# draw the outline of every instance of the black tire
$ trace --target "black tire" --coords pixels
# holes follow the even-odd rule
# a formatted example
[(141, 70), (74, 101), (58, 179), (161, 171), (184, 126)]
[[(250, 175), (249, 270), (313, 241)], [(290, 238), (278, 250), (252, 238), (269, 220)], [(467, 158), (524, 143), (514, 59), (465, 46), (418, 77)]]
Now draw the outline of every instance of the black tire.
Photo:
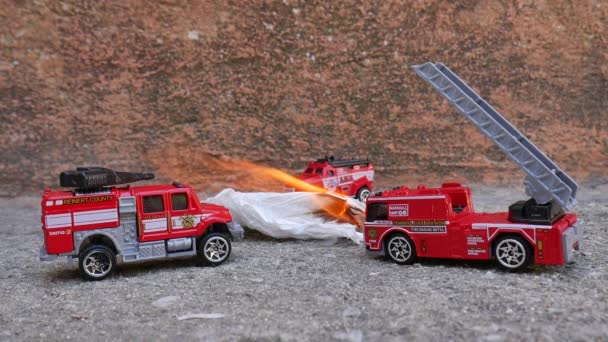
[(416, 251), (415, 246), (413, 242), (407, 235), (401, 233), (397, 233), (388, 237), (385, 241), (384, 247), (385, 249), (385, 256), (389, 259), (398, 264), (403, 265), (410, 265), (414, 263), (416, 259)]
[(356, 199), (363, 203), (366, 203), (367, 199), (371, 195), (371, 191), (365, 186), (364, 186), (357, 191)]
[(90, 245), (79, 254), (78, 261), (81, 276), (85, 279), (88, 280), (98, 281), (104, 279), (110, 275), (115, 268), (116, 262), (115, 252), (110, 248), (104, 245)]
[(201, 263), (206, 266), (217, 266), (223, 263), (229, 258), (231, 251), (231, 245), (230, 238), (228, 235), (221, 233), (211, 233), (206, 235), (201, 239), (199, 240), (199, 244), (197, 248), (198, 256)]
[(533, 258), (533, 250), (529, 243), (525, 239), (520, 236), (512, 235), (506, 235), (508, 236), (503, 236), (497, 239), (493, 245), (493, 255), (499, 267), (508, 271), (517, 272), (526, 270), (532, 262)]

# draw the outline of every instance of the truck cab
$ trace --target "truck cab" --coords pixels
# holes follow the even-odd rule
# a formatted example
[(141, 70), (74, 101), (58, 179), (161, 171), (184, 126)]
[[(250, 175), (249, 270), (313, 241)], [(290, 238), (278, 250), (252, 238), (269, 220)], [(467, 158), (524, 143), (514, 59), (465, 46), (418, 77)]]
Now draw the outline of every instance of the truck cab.
[(358, 160), (354, 159), (346, 160), (339, 160), (332, 156), (318, 159), (310, 163), (298, 177), (300, 179), (308, 183), (325, 189), (334, 192), (354, 197), (364, 203), (373, 190), (374, 168), (373, 163), (366, 159)]
[(207, 218), (219, 222), (231, 222), (231, 215), (226, 208), (201, 203), (197, 195), (190, 186), (178, 184), (180, 185), (167, 185), (136, 187), (131, 190), (136, 200), (138, 220), (140, 227), (140, 241), (144, 242), (172, 238), (179, 238), (199, 234), (203, 223)]
[(329, 190), (335, 190), (338, 182), (328, 182), (324, 183), (323, 180), (329, 177), (335, 177), (337, 173), (336, 169), (332, 166), (326, 163), (312, 162), (306, 168), (299, 176), (298, 178), (316, 186), (324, 187), (325, 184), (327, 184)]

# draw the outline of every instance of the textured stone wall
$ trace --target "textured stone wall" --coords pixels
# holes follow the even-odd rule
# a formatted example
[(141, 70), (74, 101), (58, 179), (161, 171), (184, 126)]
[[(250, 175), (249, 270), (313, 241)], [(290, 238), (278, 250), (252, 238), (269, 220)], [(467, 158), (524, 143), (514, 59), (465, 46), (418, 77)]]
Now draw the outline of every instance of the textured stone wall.
[(56, 185), (59, 171), (79, 165), (96, 165), (135, 171), (156, 171), (161, 179), (177, 179), (211, 191), (237, 181), (214, 163), (215, 157), (230, 156), (291, 170), (301, 169), (308, 160), (330, 153), (341, 156), (370, 156), (378, 166), (378, 180), (381, 185), (412, 184), (423, 181), (433, 184), (447, 179), (472, 182), (519, 182), (524, 177), (496, 148), (410, 69), (410, 65), (430, 61), (443, 61), (466, 80), (567, 171), (580, 180), (605, 178), (608, 155), (608, 3), (601, 1), (349, 1), (5, 1), (0, 5), (0, 159), (0, 196)]

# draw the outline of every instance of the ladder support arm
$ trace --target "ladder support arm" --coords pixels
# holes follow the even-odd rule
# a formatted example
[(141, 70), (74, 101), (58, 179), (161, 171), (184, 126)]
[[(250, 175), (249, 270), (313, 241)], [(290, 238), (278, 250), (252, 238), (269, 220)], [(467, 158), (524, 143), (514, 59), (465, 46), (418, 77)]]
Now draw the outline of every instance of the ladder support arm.
[(451, 70), (442, 63), (428, 63), (412, 66), (414, 70), (455, 107), (460, 111), (483, 133), (489, 138), (527, 174), (525, 181), (526, 193), (540, 203), (545, 203), (554, 200), (567, 210), (575, 205), (576, 199), (577, 184), (547, 156), (518, 130), (504, 117)]

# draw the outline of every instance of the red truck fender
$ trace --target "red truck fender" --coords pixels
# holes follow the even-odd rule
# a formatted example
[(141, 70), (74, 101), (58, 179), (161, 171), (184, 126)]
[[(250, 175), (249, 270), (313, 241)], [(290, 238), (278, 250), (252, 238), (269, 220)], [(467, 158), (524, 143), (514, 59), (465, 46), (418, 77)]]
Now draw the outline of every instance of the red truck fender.
[(354, 181), (352, 186), (355, 190), (356, 188), (355, 195), (361, 188), (366, 187), (367, 187), (368, 190), (372, 191), (372, 183), (366, 176), (364, 177), (363, 177)]

